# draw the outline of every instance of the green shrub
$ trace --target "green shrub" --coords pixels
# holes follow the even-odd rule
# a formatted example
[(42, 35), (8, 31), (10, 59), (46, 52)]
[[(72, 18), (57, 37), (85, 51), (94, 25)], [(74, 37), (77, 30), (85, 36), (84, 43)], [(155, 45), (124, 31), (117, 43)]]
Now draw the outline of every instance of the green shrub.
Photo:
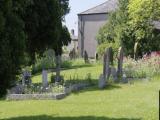
[(72, 61), (68, 60), (64, 60), (64, 62), (62, 59), (61, 68), (71, 68), (72, 64)]
[(56, 76), (53, 74), (51, 76), (51, 83), (55, 83)]
[[(50, 78), (51, 79), (51, 83), (56, 83), (56, 75), (52, 74)], [(64, 78), (61, 74), (60, 76), (60, 80), (59, 84), (62, 85), (64, 84)]]
[(116, 57), (118, 53), (119, 45), (116, 43), (103, 43), (99, 45), (97, 49), (98, 54), (102, 57), (104, 54), (107, 48), (112, 47), (113, 52), (114, 56), (114, 59)]
[(42, 71), (44, 69), (50, 69), (55, 68), (55, 56), (54, 51), (50, 49), (51, 50), (49, 50), (45, 52), (44, 53), (42, 57), (36, 56), (36, 61), (34, 65), (32, 65), (32, 74), (38, 73)]

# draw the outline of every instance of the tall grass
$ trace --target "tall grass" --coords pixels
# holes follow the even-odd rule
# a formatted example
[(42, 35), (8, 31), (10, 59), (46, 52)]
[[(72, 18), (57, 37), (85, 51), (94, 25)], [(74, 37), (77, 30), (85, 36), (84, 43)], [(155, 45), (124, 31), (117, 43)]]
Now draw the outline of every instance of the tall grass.
[(143, 58), (136, 61), (133, 59), (129, 57), (125, 58), (124, 63), (125, 72), (128, 78), (129, 77), (139, 77), (137, 78), (151, 77), (155, 75), (160, 74), (160, 56), (158, 55), (153, 55), (149, 56), (144, 56)]

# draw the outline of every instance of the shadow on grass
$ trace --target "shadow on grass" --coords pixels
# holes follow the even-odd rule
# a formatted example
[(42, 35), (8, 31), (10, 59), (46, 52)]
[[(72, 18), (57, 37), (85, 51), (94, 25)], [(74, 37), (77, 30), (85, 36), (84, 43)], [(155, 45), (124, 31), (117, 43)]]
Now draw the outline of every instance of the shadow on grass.
[(7, 99), (4, 97), (2, 98), (0, 98), (0, 101), (3, 101)]
[(87, 88), (82, 89), (78, 91), (74, 91), (73, 94), (77, 94), (87, 92), (101, 91), (103, 91), (108, 90), (106, 91), (116, 89), (121, 89), (121, 86), (120, 86), (116, 84), (110, 84), (108, 85), (103, 89), (98, 88), (98, 85), (96, 84), (93, 85), (95, 86), (91, 86)]
[[(71, 66), (63, 68), (61, 68), (61, 72), (64, 71), (68, 70), (81, 68), (88, 67), (93, 67), (95, 65), (89, 64), (82, 64), (84, 65), (79, 65)], [(42, 69), (41, 71), (33, 74), (32, 77), (34, 77), (42, 74), (42, 71), (41, 73)], [(47, 70), (50, 72), (48, 73), (56, 72), (56, 69), (54, 67), (53, 69), (51, 68)]]
[(60, 68), (63, 70), (61, 71), (66, 70), (75, 69), (80, 68), (89, 67), (93, 67), (95, 65), (89, 64), (84, 64), (82, 65), (77, 65), (64, 68)]
[(90, 116), (86, 116), (72, 117), (54, 117), (45, 115), (42, 115), (38, 116), (33, 116), (19, 117), (4, 119), (0, 119), (1, 120), (142, 120), (138, 118), (116, 118), (102, 117)]

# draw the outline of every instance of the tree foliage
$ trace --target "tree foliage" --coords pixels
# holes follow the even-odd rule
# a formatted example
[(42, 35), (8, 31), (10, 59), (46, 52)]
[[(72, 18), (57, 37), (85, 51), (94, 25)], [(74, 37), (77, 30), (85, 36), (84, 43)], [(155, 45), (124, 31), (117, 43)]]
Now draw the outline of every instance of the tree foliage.
[[(115, 11), (111, 12), (107, 17), (109, 18), (106, 23), (100, 30), (97, 36), (97, 39), (99, 44), (98, 51), (100, 50), (106, 51), (102, 49), (105, 47), (103, 46), (108, 46), (113, 47), (113, 50), (117, 52), (118, 51), (118, 47), (123, 44), (122, 43), (121, 41), (123, 38), (123, 34), (125, 33), (123, 33), (126, 29), (126, 23), (128, 19), (128, 14), (127, 9), (129, 8), (127, 8), (129, 0), (120, 0), (118, 5), (119, 7), (120, 8)], [(103, 52), (99, 53), (102, 54), (102, 53)], [(102, 45), (103, 44), (105, 45)]]
[[(51, 49), (57, 50), (58, 49), (61, 53), (60, 49), (64, 43), (64, 38), (62, 41), (63, 29), (64, 29), (62, 25), (63, 16), (68, 13), (69, 10), (68, 5), (68, 0), (33, 0), (31, 4), (26, 8), (26, 13), (24, 17), (25, 24), (26, 30), (28, 36), (27, 43), (28, 52), (29, 52), (33, 59), (32, 59), (33, 61), (35, 57), (35, 53), (42, 55), (45, 50), (48, 49), (53, 48)], [(68, 43), (70, 39), (67, 41), (65, 41), (65, 43)]]
[(134, 36), (134, 38), (132, 38), (135, 42), (134, 44), (138, 46), (138, 54), (141, 55), (143, 54), (141, 53), (146, 53), (153, 50), (157, 50), (160, 49), (159, 45), (158, 47), (157, 45), (157, 42), (160, 41), (159, 39), (155, 39), (158, 37), (156, 37), (157, 35), (154, 30), (156, 30), (155, 29), (152, 23), (156, 20), (159, 20), (160, 14), (160, 1), (158, 0), (132, 0), (131, 2), (130, 0), (128, 7), (129, 19), (128, 23), (129, 27), (132, 32), (132, 36)]
[[(158, 39), (159, 35), (158, 31), (154, 28), (153, 23), (153, 21), (158, 20), (160, 20), (160, 4), (159, 0), (119, 0), (118, 9), (109, 15), (109, 19), (105, 26), (99, 31), (98, 38), (98, 43), (101, 44), (108, 42), (111, 42), (116, 43), (124, 47), (125, 53), (126, 55), (130, 55), (133, 56), (136, 49), (137, 50), (138, 50), (137, 54), (139, 55), (137, 56), (142, 56), (143, 53), (146, 53), (150, 51), (159, 50), (160, 48), (157, 44), (160, 40)], [(133, 49), (136, 48), (135, 50)]]
[(11, 87), (14, 83), (14, 81), (18, 78), (15, 76), (19, 74), (21, 69), (20, 67), (23, 63), (23, 59), (25, 47), (25, 38), (26, 38), (24, 30), (24, 23), (17, 14), (17, 7), (16, 1), (8, 0), (1, 0), (0, 3), (0, 78), (1, 76), (0, 83), (0, 97), (6, 93), (6, 89)]
[(67, 28), (61, 24), (64, 20), (64, 16), (70, 11), (68, 6), (69, 0), (1, 0), (0, 3), (0, 66), (0, 74), (1, 78), (0, 83), (0, 97), (6, 94), (7, 89), (14, 85), (15, 81), (17, 80), (17, 76), (20, 74), (22, 65), (24, 65), (24, 58), (26, 54), (32, 58), (30, 63), (34, 63), (35, 54), (42, 55), (44, 51), (50, 48), (54, 49), (57, 54), (61, 56), (62, 50), (62, 46), (67, 45), (70, 40), (70, 36)]

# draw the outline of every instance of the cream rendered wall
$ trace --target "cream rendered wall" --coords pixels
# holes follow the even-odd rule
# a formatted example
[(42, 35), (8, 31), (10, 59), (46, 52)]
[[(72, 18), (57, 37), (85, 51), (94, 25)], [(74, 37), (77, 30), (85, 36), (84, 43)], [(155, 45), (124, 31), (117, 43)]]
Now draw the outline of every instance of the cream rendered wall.
[(89, 56), (90, 57), (94, 57), (96, 52), (97, 44), (96, 36), (97, 36), (99, 30), (106, 22), (107, 18), (107, 14), (92, 14), (88, 15), (79, 15), (78, 18), (79, 21), (78, 26), (78, 32), (79, 30), (78, 37), (78, 45), (79, 51), (83, 56), (83, 52), (86, 50)]

